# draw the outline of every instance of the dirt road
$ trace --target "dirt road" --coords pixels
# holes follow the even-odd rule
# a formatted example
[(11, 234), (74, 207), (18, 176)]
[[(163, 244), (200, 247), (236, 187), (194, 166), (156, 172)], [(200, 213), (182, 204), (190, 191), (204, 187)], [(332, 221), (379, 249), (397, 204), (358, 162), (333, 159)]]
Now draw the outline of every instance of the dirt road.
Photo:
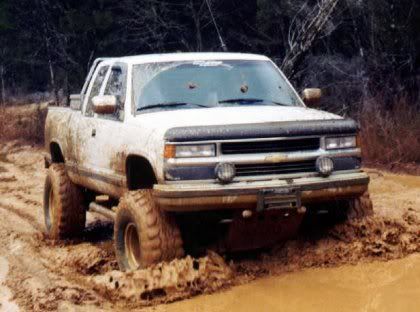
[[(58, 310), (85, 311), (100, 310), (151, 309), (152, 306), (201, 294), (219, 291), (218, 296), (225, 296), (237, 289), (248, 289), (248, 283), (258, 278), (257, 283), (266, 283), (269, 288), (274, 278), (276, 284), (280, 279), (314, 273), (305, 273), (307, 268), (314, 270), (344, 265), (351, 276), (353, 268), (346, 265), (359, 263), (369, 268), (368, 262), (405, 258), (401, 261), (414, 258), (417, 264), (420, 250), (420, 177), (390, 174), (369, 169), (372, 178), (371, 191), (376, 216), (360, 221), (354, 221), (332, 227), (307, 227), (297, 239), (278, 246), (269, 251), (236, 256), (225, 261), (213, 254), (199, 259), (189, 258), (130, 274), (123, 274), (117, 271), (111, 242), (112, 224), (92, 215), (88, 215), (88, 226), (80, 241), (74, 241), (56, 245), (43, 236), (42, 196), (45, 172), (40, 148), (12, 142), (0, 145), (0, 267), (0, 311), (34, 310), (39, 311)], [(177, 308), (180, 304), (159, 306), (158, 310)], [(205, 297), (197, 297), (190, 302), (196, 302)], [(242, 284), (226, 292), (222, 290)], [(268, 281), (260, 277), (270, 277)], [(189, 306), (186, 300), (184, 308)], [(304, 277), (301, 281), (309, 280)]]

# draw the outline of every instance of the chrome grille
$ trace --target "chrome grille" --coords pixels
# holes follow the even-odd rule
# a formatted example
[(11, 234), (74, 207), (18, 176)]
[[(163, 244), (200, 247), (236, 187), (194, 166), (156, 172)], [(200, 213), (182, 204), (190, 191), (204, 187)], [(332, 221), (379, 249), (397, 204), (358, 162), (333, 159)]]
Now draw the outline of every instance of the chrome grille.
[(262, 141), (240, 142), (227, 142), (221, 144), (221, 150), (222, 154), (242, 154), (265, 153), (294, 152), (295, 151), (308, 151), (315, 150), (319, 149), (320, 145), (320, 138), (318, 137), (316, 138), (308, 138), (292, 139), (280, 140)]
[(315, 160), (310, 160), (308, 161), (292, 162), (268, 164), (240, 164), (236, 165), (236, 176), (241, 177), (248, 176), (269, 175), (290, 174), (297, 173), (316, 172)]

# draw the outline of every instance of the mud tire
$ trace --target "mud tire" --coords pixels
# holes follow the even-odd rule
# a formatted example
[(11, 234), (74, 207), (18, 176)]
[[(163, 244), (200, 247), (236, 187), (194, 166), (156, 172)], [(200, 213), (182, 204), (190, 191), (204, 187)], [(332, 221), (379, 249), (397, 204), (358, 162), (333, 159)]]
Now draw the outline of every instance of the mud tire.
[(364, 194), (359, 197), (349, 201), (349, 204), (347, 212), (347, 219), (358, 219), (373, 215), (373, 205), (368, 191), (367, 190)]
[(52, 239), (57, 240), (74, 237), (78, 235), (84, 230), (86, 219), (86, 211), (83, 202), (83, 195), (80, 189), (74, 184), (70, 180), (67, 174), (64, 164), (52, 164), (49, 168), (45, 182), (44, 191), (44, 218), (48, 236)]
[[(119, 266), (122, 271), (131, 271), (140, 268), (144, 268), (156, 263), (163, 261), (168, 261), (184, 256), (183, 244), (180, 231), (178, 226), (173, 218), (162, 210), (156, 205), (153, 197), (152, 190), (137, 190), (128, 192), (121, 198), (116, 215), (114, 227), (114, 244), (116, 256)], [(128, 227), (134, 226), (137, 235), (138, 249), (135, 262), (129, 260), (130, 254), (130, 247), (126, 248), (126, 232)], [(138, 267), (135, 267), (134, 263), (138, 263)]]

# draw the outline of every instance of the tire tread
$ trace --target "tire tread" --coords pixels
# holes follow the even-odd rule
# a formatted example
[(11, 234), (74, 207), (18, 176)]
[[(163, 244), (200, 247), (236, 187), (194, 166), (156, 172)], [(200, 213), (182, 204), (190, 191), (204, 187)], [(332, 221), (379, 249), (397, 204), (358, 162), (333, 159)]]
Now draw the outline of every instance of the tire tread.
[(118, 234), (122, 216), (128, 214), (133, 216), (135, 224), (137, 225), (141, 252), (140, 266), (145, 267), (163, 261), (169, 261), (184, 255), (181, 235), (178, 227), (173, 218), (159, 208), (154, 201), (152, 190), (137, 190), (127, 192), (121, 199), (118, 207), (114, 231), (114, 241), (116, 252), (118, 262), (122, 270), (131, 270), (127, 266), (124, 260), (125, 254), (120, 245), (122, 242), (118, 242)]
[[(67, 174), (64, 164), (60, 164), (56, 163), (51, 165), (48, 170), (48, 174), (46, 183), (51, 183), (51, 187), (55, 193), (58, 202), (54, 216), (54, 220), (51, 220), (51, 227), (48, 233), (50, 238), (58, 240), (76, 236), (82, 232), (85, 226), (86, 218), (86, 212), (83, 203), (83, 194), (77, 186), (71, 182)], [(45, 201), (49, 197), (45, 194)], [(44, 207), (48, 203), (44, 202)]]

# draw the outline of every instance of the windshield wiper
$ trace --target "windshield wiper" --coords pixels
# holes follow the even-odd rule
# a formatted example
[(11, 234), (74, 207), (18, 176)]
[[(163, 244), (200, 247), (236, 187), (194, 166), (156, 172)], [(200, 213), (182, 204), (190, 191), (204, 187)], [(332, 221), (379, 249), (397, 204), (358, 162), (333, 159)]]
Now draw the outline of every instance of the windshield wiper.
[(210, 107), (205, 105), (200, 104), (184, 102), (163, 102), (165, 103), (161, 103), (153, 104), (142, 107), (137, 108), (137, 111), (141, 111), (141, 110), (157, 108), (161, 107), (180, 106), (184, 106), (189, 105), (201, 107), (206, 108)]
[(260, 99), (256, 98), (236, 98), (234, 99), (228, 99), (220, 101), (218, 102), (221, 103), (237, 103), (244, 104), (263, 103), (269, 103), (277, 105), (285, 106), (289, 106), (289, 105), (282, 103), (269, 100)]
[(219, 101), (219, 103), (257, 103), (262, 102), (265, 100), (254, 98), (236, 98), (232, 99), (228, 99)]

